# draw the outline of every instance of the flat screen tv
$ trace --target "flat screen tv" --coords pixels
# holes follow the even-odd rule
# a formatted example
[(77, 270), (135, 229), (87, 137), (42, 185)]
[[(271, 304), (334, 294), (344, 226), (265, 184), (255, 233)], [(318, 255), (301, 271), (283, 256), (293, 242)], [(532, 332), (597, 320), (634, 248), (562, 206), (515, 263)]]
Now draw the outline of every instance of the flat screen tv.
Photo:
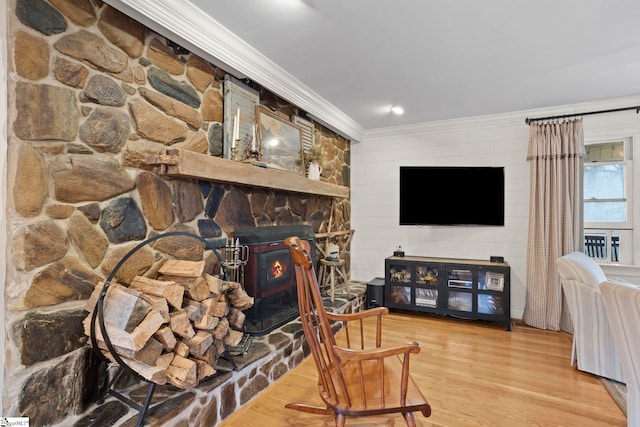
[(400, 166), (400, 182), (399, 225), (468, 226), (504, 226), (504, 167), (460, 166)]

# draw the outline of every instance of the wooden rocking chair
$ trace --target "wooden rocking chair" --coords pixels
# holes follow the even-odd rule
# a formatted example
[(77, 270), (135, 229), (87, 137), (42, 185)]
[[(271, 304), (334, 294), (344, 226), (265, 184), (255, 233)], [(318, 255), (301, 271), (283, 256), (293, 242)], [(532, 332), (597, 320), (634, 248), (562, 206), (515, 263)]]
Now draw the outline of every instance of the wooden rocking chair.
[[(426, 417), (431, 415), (431, 407), (414, 382), (409, 373), (409, 357), (411, 353), (418, 354), (421, 348), (414, 342), (394, 347), (382, 347), (382, 316), (388, 313), (387, 307), (379, 307), (357, 313), (343, 314), (328, 313), (325, 309), (310, 255), (310, 247), (308, 242), (294, 236), (286, 239), (285, 243), (290, 249), (296, 276), (299, 307), (302, 325), (319, 375), (318, 384), (319, 394), (327, 407), (313, 406), (300, 403), (287, 403), (286, 408), (299, 410), (303, 412), (335, 416), (336, 427), (343, 427), (348, 416), (356, 417), (396, 413), (401, 413), (409, 427), (416, 427), (414, 412), (419, 411)], [(344, 322), (346, 337), (346, 347), (337, 346), (330, 321)], [(366, 340), (364, 324), (366, 318), (375, 318), (375, 342)], [(357, 333), (350, 337), (349, 327), (356, 329)]]

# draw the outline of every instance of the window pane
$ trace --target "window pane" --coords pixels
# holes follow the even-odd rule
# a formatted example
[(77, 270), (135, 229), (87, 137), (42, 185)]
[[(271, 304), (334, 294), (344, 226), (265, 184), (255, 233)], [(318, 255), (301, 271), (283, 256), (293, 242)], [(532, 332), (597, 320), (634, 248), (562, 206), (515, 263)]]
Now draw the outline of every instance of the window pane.
[(584, 222), (626, 222), (625, 208), (626, 202), (593, 202), (585, 201), (584, 206)]
[(619, 141), (617, 142), (611, 142), (596, 144), (589, 144), (585, 146), (585, 163), (600, 161), (617, 161), (624, 160), (624, 148), (623, 141)]
[(624, 165), (620, 164), (609, 164), (605, 165), (584, 165), (584, 200), (596, 198), (597, 199), (620, 199), (624, 198)]

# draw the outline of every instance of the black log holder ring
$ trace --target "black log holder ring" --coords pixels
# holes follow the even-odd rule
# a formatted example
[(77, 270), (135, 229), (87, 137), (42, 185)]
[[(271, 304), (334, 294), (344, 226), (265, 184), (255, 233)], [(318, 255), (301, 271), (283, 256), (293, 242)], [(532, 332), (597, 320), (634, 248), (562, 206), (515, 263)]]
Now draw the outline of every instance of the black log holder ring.
[[(215, 254), (220, 264), (220, 277), (224, 280), (229, 280), (223, 264), (223, 260), (217, 249), (207, 240), (195, 234), (189, 232), (175, 231), (153, 236), (141, 242), (123, 256), (115, 266), (106, 280), (101, 291), (91, 318), (91, 341), (93, 348), (106, 364), (111, 362), (99, 349), (96, 339), (95, 329), (97, 320), (105, 344), (110, 354), (118, 365), (118, 369), (112, 379), (105, 385), (108, 374), (108, 369), (104, 369), (103, 388), (96, 403), (103, 404), (108, 393), (139, 412), (139, 416), (136, 427), (142, 427), (146, 413), (149, 408), (156, 384), (152, 381), (145, 378), (127, 364), (118, 354), (109, 338), (104, 321), (104, 300), (111, 282), (122, 265), (137, 251), (148, 244), (162, 238), (172, 236), (185, 236), (193, 238), (201, 242)], [(114, 389), (114, 385), (125, 371), (142, 381), (149, 383), (147, 394), (141, 405)], [(236, 370), (237, 366), (227, 353), (226, 347), (224, 353), (221, 357), (226, 360), (232, 365), (232, 369)]]

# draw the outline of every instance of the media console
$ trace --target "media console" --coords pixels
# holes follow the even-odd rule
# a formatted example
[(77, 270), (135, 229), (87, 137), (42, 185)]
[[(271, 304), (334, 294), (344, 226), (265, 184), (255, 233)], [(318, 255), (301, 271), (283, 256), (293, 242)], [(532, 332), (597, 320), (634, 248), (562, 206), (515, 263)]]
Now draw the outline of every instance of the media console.
[(406, 256), (401, 257), (393, 256), (385, 259), (385, 307), (452, 316), (461, 318), (503, 322), (507, 331), (511, 331), (510, 304), (510, 268), (507, 262), (494, 262), (478, 260)]

